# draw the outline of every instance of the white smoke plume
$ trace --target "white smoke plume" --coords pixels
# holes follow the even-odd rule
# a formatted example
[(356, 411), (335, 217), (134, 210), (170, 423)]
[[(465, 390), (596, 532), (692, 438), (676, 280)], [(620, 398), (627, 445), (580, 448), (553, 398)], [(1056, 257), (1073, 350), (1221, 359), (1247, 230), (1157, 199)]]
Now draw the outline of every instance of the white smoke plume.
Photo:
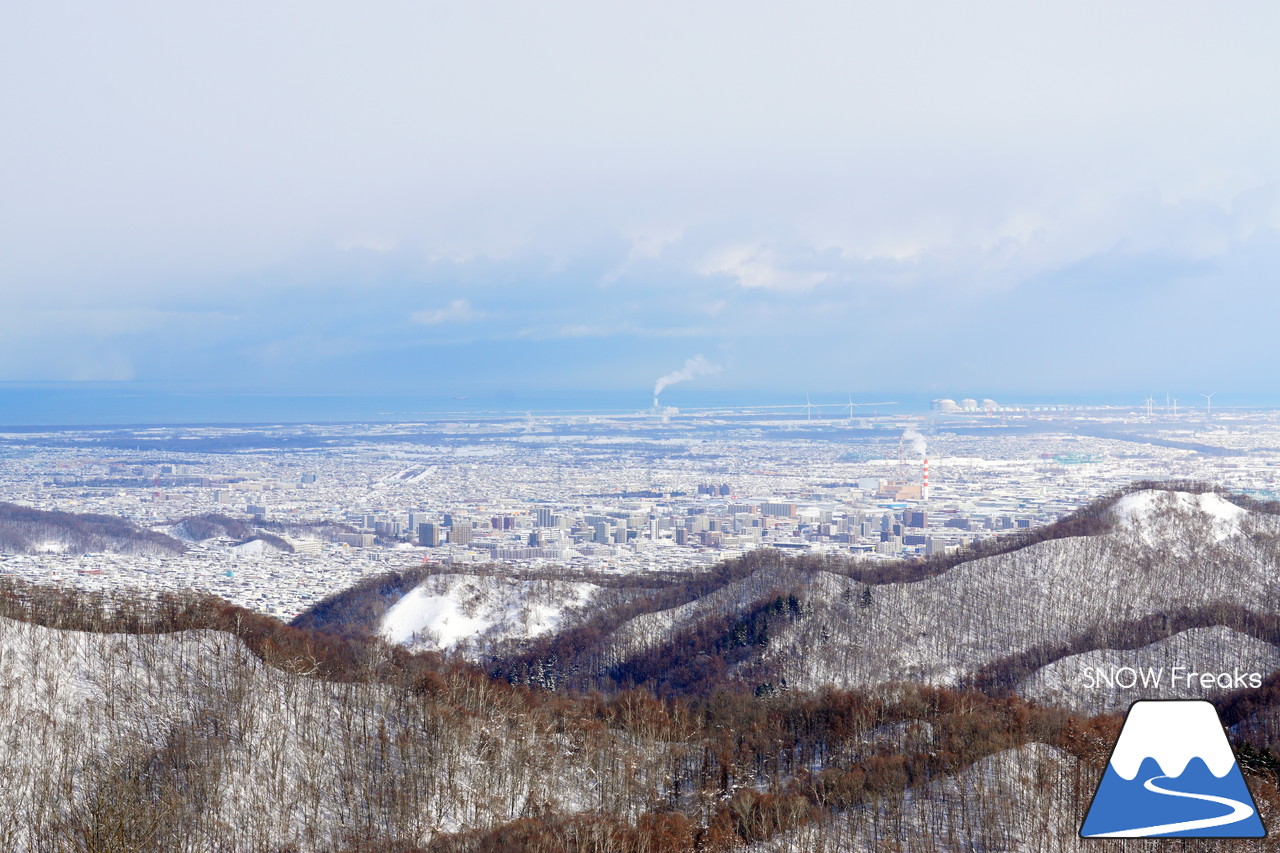
[(713, 375), (720, 372), (721, 367), (710, 362), (700, 354), (694, 356), (686, 361), (682, 368), (664, 375), (655, 382), (654, 392), (655, 406), (658, 396), (663, 390), (671, 385), (703, 376)]
[(912, 452), (916, 455), (923, 459), (927, 456), (927, 444), (923, 435), (913, 428), (908, 428), (903, 435), (904, 441), (909, 442)]

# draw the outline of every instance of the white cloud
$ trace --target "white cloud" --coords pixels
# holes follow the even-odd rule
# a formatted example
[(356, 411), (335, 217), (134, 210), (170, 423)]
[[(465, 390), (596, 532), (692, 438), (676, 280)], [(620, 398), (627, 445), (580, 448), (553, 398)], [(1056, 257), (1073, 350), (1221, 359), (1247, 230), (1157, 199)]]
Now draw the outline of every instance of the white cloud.
[(466, 300), (456, 299), (450, 302), (448, 306), (439, 309), (415, 311), (410, 316), (410, 320), (415, 323), (426, 325), (437, 325), (447, 323), (465, 323), (477, 320), (484, 316), (482, 312), (475, 311)]
[(697, 271), (704, 276), (726, 275), (733, 276), (741, 286), (748, 288), (760, 288), (787, 291), (801, 291), (810, 289), (828, 278), (829, 273), (824, 271), (786, 269), (780, 264), (776, 250), (766, 247), (747, 245), (736, 245), (717, 250), (707, 255), (697, 267)]
[(684, 237), (684, 228), (668, 225), (634, 229), (625, 234), (630, 243), (630, 259), (654, 259), (660, 257), (668, 246), (676, 243)]

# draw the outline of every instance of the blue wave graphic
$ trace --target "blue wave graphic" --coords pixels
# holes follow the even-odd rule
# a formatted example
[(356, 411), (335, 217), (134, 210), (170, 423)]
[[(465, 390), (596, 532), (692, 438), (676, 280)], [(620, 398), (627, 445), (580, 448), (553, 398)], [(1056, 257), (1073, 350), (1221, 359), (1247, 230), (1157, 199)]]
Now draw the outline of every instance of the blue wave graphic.
[(1109, 765), (1081, 830), (1083, 837), (1262, 837), (1266, 834), (1237, 764), (1222, 778), (1215, 777), (1201, 758), (1190, 760), (1182, 774), (1176, 777), (1166, 776), (1154, 759), (1145, 757), (1134, 780), (1125, 780)]

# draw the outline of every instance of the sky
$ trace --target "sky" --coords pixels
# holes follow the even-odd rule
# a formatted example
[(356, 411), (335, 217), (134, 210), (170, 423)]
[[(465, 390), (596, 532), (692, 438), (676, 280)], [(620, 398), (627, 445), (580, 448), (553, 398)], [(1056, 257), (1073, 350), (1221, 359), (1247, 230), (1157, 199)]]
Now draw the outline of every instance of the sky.
[(1189, 392), (1276, 393), (1274, 316), (1280, 315), (1280, 51), (1280, 5), (1264, 2), (755, 2), (380, 2), (50, 3), (0, 6), (0, 383), (64, 383), (291, 394), (635, 391), (642, 401), (659, 378), (695, 363), (686, 387), (971, 395)]

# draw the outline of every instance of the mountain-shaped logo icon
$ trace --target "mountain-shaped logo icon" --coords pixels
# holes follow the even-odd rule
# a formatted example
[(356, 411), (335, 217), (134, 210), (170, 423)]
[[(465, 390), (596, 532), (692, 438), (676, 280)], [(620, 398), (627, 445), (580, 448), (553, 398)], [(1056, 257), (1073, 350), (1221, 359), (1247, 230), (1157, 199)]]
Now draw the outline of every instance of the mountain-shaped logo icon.
[(1142, 700), (1132, 705), (1081, 829), (1081, 838), (1196, 837), (1206, 838), (1253, 838), (1267, 835), (1213, 704), (1202, 700)]

